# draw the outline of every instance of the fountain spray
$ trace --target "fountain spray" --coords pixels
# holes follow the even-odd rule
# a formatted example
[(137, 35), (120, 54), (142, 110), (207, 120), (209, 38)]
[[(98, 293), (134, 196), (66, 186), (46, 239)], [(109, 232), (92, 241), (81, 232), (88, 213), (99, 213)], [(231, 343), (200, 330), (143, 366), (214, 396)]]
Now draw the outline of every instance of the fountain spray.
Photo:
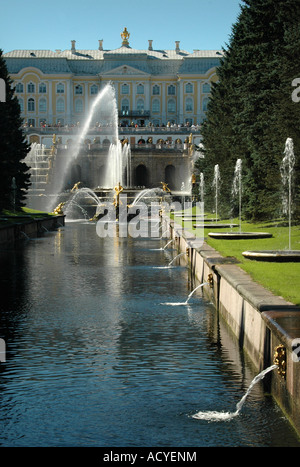
[(238, 159), (236, 162), (232, 191), (232, 195), (234, 196), (238, 195), (239, 199), (239, 231), (241, 234), (241, 208), (242, 188), (241, 176), (242, 170), (242, 160)]
[(214, 174), (213, 185), (215, 188), (215, 203), (216, 219), (216, 223), (218, 219), (218, 195), (220, 179), (220, 173), (219, 166), (217, 163), (214, 168)]
[(292, 199), (292, 179), (294, 164), (295, 164), (294, 147), (292, 138), (287, 138), (285, 145), (284, 156), (281, 166), (280, 171), (281, 169), (281, 174), (283, 185), (284, 186), (288, 185), (288, 192), (287, 196), (283, 196), (283, 209), (284, 213), (288, 213), (289, 231), (289, 250), (291, 250), (291, 221)]

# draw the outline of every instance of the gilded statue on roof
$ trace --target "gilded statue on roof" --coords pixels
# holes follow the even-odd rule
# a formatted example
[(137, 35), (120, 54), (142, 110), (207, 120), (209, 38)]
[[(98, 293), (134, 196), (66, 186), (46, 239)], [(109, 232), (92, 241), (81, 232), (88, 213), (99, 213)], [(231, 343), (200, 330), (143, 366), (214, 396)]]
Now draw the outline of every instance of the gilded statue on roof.
[(123, 41), (122, 44), (123, 45), (127, 45), (129, 44), (128, 40), (130, 36), (130, 34), (127, 30), (127, 28), (125, 27), (123, 32), (121, 33), (121, 37)]

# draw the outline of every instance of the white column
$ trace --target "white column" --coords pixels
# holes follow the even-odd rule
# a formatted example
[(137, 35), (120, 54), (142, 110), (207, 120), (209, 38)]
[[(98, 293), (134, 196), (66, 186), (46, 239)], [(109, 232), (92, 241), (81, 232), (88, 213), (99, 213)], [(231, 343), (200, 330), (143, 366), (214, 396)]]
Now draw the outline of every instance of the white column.
[(184, 120), (183, 95), (183, 81), (181, 80), (179, 81), (178, 94), (178, 109), (179, 119), (178, 123), (180, 124), (184, 124)]
[(145, 101), (145, 110), (149, 110), (150, 112), (149, 120), (151, 121), (151, 112), (150, 95), (150, 80), (146, 81), (145, 81), (144, 85)]
[(201, 119), (201, 86), (201, 82), (200, 79), (197, 83), (198, 92), (197, 105), (196, 113), (197, 121), (196, 123), (199, 124)]
[(166, 111), (166, 84), (164, 81), (161, 86), (162, 94), (161, 98), (162, 100), (162, 123), (168, 124), (167, 123), (166, 118), (167, 120)]
[(85, 110), (85, 119), (88, 115), (89, 111), (89, 98), (88, 87), (88, 83), (85, 83), (84, 91), (85, 107), (84, 106)]
[(65, 98), (66, 100), (65, 102), (67, 111), (66, 112), (66, 122), (64, 123), (71, 124), (72, 122), (73, 96), (73, 88), (71, 79), (70, 78), (67, 82), (65, 94)]
[(48, 84), (49, 90), (48, 97), (49, 95), (48, 100), (49, 107), (48, 110), (48, 123), (56, 123), (52, 121), (53, 117), (52, 99), (52, 85), (53, 85), (52, 81), (49, 81)]

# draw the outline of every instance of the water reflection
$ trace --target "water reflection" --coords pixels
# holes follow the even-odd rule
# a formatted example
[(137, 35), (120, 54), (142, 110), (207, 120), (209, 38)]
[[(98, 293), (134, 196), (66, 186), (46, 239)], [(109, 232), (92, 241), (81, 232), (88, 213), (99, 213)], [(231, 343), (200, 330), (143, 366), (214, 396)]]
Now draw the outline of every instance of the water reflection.
[(196, 285), (184, 266), (162, 271), (152, 268), (169, 264), (176, 251), (153, 251), (160, 241), (154, 240), (117, 238), (99, 239), (92, 224), (71, 223), (59, 231), (29, 242), (15, 250), (0, 252), (1, 269), (0, 280), (7, 298), (0, 303), (0, 334), (7, 342), (7, 362), (0, 365), (0, 405), (2, 424), (0, 444), (6, 446), (254, 446), (299, 445), (293, 432), (271, 398), (265, 396), (263, 384), (254, 389), (241, 415), (234, 420), (216, 425), (203, 420), (193, 420), (191, 415), (201, 410), (232, 410), (243, 395), (255, 374), (216, 312), (202, 297), (200, 288), (185, 307), (161, 306), (163, 302), (178, 301), (187, 296)]

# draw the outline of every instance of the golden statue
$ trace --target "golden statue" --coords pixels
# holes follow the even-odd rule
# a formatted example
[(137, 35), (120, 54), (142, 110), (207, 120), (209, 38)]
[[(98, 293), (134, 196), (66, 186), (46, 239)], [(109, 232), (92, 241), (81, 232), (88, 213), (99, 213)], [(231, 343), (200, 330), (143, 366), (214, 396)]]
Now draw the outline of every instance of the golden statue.
[(122, 44), (124, 46), (128, 46), (129, 44), (128, 40), (130, 36), (130, 33), (128, 32), (126, 27), (125, 27), (123, 32), (121, 33), (121, 37), (123, 41)]
[(114, 188), (115, 192), (114, 199), (113, 203), (115, 207), (118, 207), (120, 203), (119, 197), (121, 192), (123, 191), (123, 187), (121, 186), (120, 181)]
[(193, 185), (196, 183), (196, 178), (195, 174), (192, 174), (191, 181)]
[(53, 134), (53, 138), (52, 141), (54, 145), (56, 142), (56, 134)]
[(72, 189), (71, 188), (71, 192), (76, 191), (74, 190), (78, 190), (78, 188), (81, 183), (80, 181), (76, 183), (75, 183)]
[(64, 214), (63, 213), (62, 207), (66, 204), (65, 202), (61, 202), (53, 211), (53, 213), (57, 214), (58, 215)]
[(163, 182), (161, 182), (163, 191), (166, 192), (170, 192), (171, 194), (171, 190), (169, 188), (167, 183)]

